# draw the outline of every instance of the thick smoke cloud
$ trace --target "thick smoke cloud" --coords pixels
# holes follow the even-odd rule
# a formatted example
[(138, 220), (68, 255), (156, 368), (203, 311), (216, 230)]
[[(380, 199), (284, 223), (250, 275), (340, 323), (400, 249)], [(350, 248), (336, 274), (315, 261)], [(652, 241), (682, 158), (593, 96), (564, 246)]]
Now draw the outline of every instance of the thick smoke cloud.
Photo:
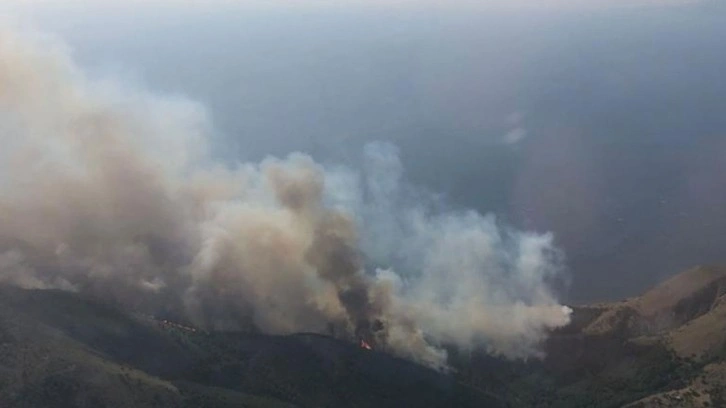
[(552, 236), (515, 231), (500, 225), (494, 216), (447, 208), (443, 199), (407, 185), (395, 146), (383, 143), (369, 144), (364, 151), (364, 166), (358, 171), (341, 166), (323, 166), (302, 153), (229, 167), (215, 162), (207, 152), (211, 128), (204, 108), (183, 98), (161, 97), (111, 81), (90, 79), (74, 65), (66, 48), (49, 37), (0, 31), (0, 211), (0, 281), (30, 288), (59, 288), (101, 296), (135, 310), (177, 313), (200, 326), (217, 329), (255, 328), (271, 333), (310, 331), (364, 339), (400, 355), (435, 366), (446, 364), (442, 344), (484, 348), (510, 358), (538, 355), (538, 344), (550, 330), (568, 323), (569, 310), (559, 304), (549, 284), (561, 275), (561, 254), (553, 247)]

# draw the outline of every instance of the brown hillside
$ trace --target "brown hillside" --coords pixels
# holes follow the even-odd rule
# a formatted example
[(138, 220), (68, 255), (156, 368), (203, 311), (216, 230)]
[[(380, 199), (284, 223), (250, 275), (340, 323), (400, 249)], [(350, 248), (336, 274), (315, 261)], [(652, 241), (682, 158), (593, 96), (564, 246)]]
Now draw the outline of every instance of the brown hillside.
[(545, 345), (546, 357), (541, 367), (533, 364), (522, 369), (535, 384), (532, 389), (519, 383), (511, 394), (521, 395), (521, 389), (532, 390), (530, 399), (522, 399), (518, 406), (579, 407), (589, 406), (596, 407), (726, 407), (726, 306), (726, 267), (696, 267), (677, 275), (639, 296), (621, 301), (574, 307), (572, 323), (552, 334)]
[[(678, 333), (678, 337), (689, 337), (684, 333), (696, 330), (705, 330), (721, 311), (723, 298), (726, 293), (726, 268), (708, 266), (694, 268), (677, 275), (640, 296), (616, 303), (594, 305), (576, 309), (576, 313), (588, 313), (592, 314), (592, 310), (599, 310), (597, 317), (591, 320), (581, 329), (583, 333), (590, 335), (617, 335), (633, 339), (644, 336), (658, 336), (670, 331), (677, 330), (688, 323), (694, 323), (693, 327)], [(711, 317), (705, 316), (714, 313)], [(702, 320), (699, 324), (696, 320)]]

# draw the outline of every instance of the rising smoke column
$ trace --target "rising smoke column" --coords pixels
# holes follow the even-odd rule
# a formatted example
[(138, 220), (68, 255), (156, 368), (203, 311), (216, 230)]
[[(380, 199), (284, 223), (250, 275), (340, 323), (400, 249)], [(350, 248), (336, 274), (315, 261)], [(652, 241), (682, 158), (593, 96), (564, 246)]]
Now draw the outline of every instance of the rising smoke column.
[(407, 333), (388, 333), (390, 342), (401, 350), (414, 350), (415, 356), (425, 355), (434, 360), (442, 351), (431, 346), (435, 344), (453, 344), (467, 348), (485, 347), (490, 353), (516, 358), (540, 355), (538, 347), (550, 329), (568, 324), (570, 310), (558, 303), (550, 284), (562, 276), (562, 253), (554, 247), (552, 235), (517, 231), (500, 224), (494, 215), (482, 215), (472, 210), (450, 209), (440, 197), (406, 183), (397, 148), (389, 143), (371, 143), (364, 148), (364, 168), (359, 172), (340, 170), (329, 175), (336, 187), (331, 189), (331, 202), (358, 216), (362, 250), (375, 273), (377, 289), (385, 288), (387, 303), (385, 319), (390, 327), (407, 328)]
[(322, 166), (303, 153), (226, 167), (207, 154), (211, 125), (202, 106), (181, 98), (159, 96), (107, 79), (91, 79), (75, 66), (66, 47), (54, 39), (36, 34), (1, 30), (0, 35), (0, 243), (0, 282), (31, 288), (59, 288), (98, 295), (135, 310), (175, 312), (211, 330), (254, 327), (269, 333), (326, 332), (333, 326), (338, 333), (386, 346), (392, 352), (435, 366), (445, 365), (444, 343), (470, 348), (479, 347), (511, 358), (535, 355), (546, 332), (569, 322), (569, 311), (558, 303), (548, 283), (560, 275), (562, 262), (550, 236), (516, 231), (499, 225), (495, 217), (468, 210), (447, 210), (444, 201), (406, 183), (396, 147), (383, 143), (369, 144), (364, 151), (365, 165), (361, 170)]

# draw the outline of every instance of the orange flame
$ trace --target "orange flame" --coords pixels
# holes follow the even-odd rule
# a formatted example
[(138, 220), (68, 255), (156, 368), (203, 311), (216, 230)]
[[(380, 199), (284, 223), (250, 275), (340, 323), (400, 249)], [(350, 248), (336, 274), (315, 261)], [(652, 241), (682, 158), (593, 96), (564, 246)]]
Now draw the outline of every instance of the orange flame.
[(361, 339), (360, 342), (360, 347), (367, 350), (372, 350), (372, 349), (371, 345), (366, 342), (365, 340)]

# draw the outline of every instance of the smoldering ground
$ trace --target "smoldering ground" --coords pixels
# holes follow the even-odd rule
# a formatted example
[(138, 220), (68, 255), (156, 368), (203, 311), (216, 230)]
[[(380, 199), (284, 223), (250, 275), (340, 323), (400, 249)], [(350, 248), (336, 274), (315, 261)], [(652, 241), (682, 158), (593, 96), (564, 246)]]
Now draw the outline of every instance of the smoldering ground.
[(333, 327), (339, 335), (363, 337), (398, 354), (436, 367), (446, 363), (442, 344), (486, 348), (489, 352), (515, 358), (538, 355), (538, 345), (550, 330), (568, 323), (570, 310), (559, 304), (550, 283), (562, 275), (562, 258), (550, 235), (517, 231), (499, 224), (494, 216), (448, 207), (440, 198), (407, 184), (396, 147), (382, 142), (366, 145), (362, 169), (320, 164), (301, 152), (256, 163), (221, 164), (208, 153), (212, 127), (203, 106), (179, 97), (158, 95), (109, 79), (91, 79), (76, 66), (67, 47), (52, 37), (6, 29), (0, 32), (0, 240), (0, 281), (30, 288), (57, 288), (94, 294), (137, 310), (174, 310), (201, 327), (233, 330), (250, 324), (268, 333), (311, 331), (326, 333)]

